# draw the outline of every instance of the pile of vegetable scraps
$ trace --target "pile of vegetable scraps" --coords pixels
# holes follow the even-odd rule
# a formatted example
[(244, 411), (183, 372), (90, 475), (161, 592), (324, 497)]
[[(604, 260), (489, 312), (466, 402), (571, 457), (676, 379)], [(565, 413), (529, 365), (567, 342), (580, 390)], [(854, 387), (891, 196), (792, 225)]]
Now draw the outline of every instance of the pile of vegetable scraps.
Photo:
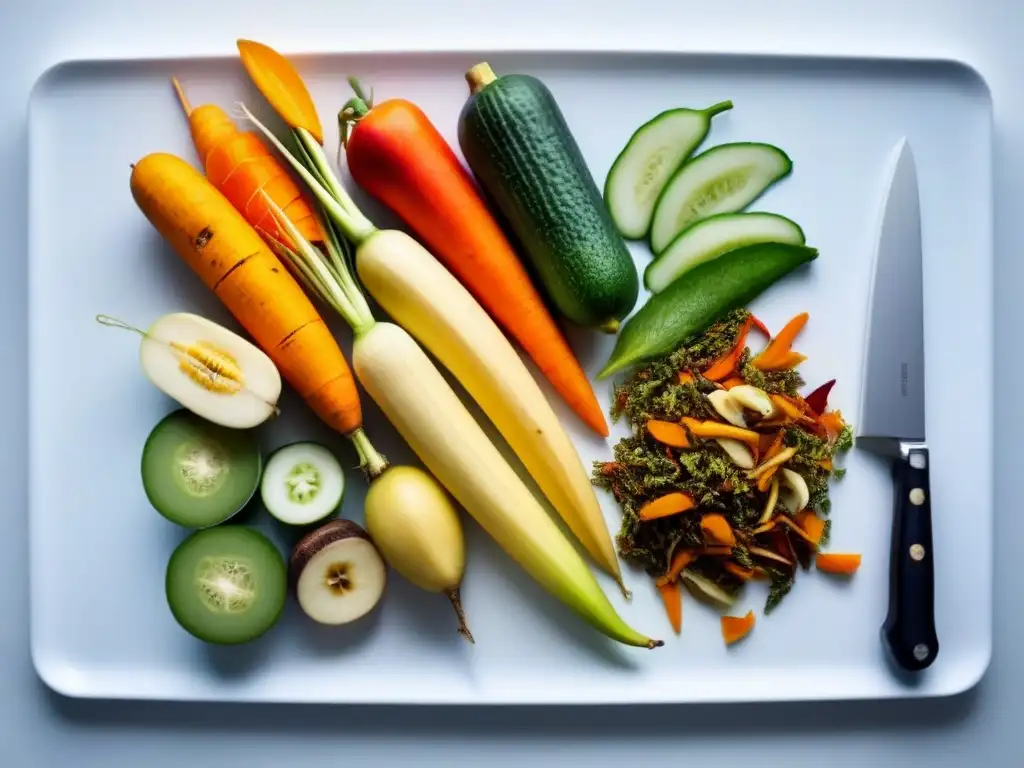
[[(852, 432), (839, 411), (827, 409), (833, 380), (802, 397), (803, 380), (796, 369), (806, 358), (793, 349), (793, 343), (809, 317), (804, 313), (794, 318), (755, 356), (746, 343), (752, 328), (768, 336), (767, 330), (746, 308), (731, 311), (670, 354), (647, 364), (616, 388), (612, 419), (629, 418), (634, 434), (615, 445), (615, 461), (594, 463), (594, 484), (610, 490), (623, 509), (623, 519), (617, 542), (620, 555), (645, 569), (656, 581), (675, 631), (681, 631), (681, 585), (699, 597), (729, 608), (749, 580), (764, 579), (771, 583), (764, 613), (772, 611), (793, 587), (798, 568), (809, 569), (813, 560), (821, 571), (851, 575), (859, 567), (860, 555), (821, 553), (829, 538), (829, 481), (845, 472), (834, 464), (838, 454), (852, 447)], [(754, 615), (722, 617), (722, 631), (727, 644), (742, 638), (753, 628)]]

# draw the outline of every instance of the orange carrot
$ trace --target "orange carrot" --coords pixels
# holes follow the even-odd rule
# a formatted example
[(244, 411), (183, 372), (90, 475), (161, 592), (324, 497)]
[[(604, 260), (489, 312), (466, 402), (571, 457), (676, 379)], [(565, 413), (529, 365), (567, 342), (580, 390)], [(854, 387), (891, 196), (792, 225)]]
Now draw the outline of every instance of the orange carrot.
[(744, 617), (721, 616), (721, 628), (724, 641), (728, 645), (734, 644), (748, 635), (755, 625), (755, 617), (753, 611), (749, 611)]
[(826, 525), (826, 521), (817, 516), (813, 511), (805, 509), (800, 512), (796, 515), (796, 522), (805, 533), (811, 542), (816, 546), (820, 544), (823, 537)]
[(687, 448), (690, 444), (685, 428), (676, 423), (652, 419), (647, 421), (646, 426), (647, 430), (652, 437), (659, 442), (666, 445), (678, 448)]
[(842, 415), (839, 411), (828, 411), (820, 416), (818, 420), (819, 424), (824, 430), (829, 440), (833, 442), (840, 433), (845, 425)]
[(591, 429), (603, 436), (609, 436), (608, 424), (590, 383), (523, 264), (478, 191), (472, 177), (431, 121), (415, 104), (403, 99), (392, 99), (370, 107), (360, 99), (351, 100), (345, 120), (354, 124), (346, 146), (349, 170), (356, 183), (395, 212), (485, 308), (497, 323), (521, 346), (567, 404)]
[(743, 581), (748, 581), (754, 578), (756, 572), (751, 568), (746, 568), (734, 562), (729, 561), (724, 564), (725, 569)]
[(663, 584), (659, 584), (658, 588), (664, 603), (672, 627), (676, 635), (681, 633), (682, 615), (682, 597), (681, 588), (677, 580)]
[(727, 390), (745, 384), (745, 382), (741, 377), (736, 376), (725, 379), (727, 380), (721, 382), (722, 386)]
[(691, 372), (687, 371), (679, 371), (677, 374), (677, 383), (681, 385), (691, 384), (695, 381), (694, 377)]
[(666, 583), (676, 581), (683, 570), (691, 564), (698, 556), (701, 553), (692, 549), (680, 549), (674, 553), (668, 572), (656, 580), (656, 584), (659, 586)]
[(738, 440), (746, 444), (754, 455), (756, 460), (760, 437), (758, 433), (729, 424), (724, 424), (713, 421), (702, 421), (689, 417), (684, 417), (681, 422), (695, 436), (703, 438), (730, 438)]
[(779, 523), (784, 525), (789, 528), (798, 536), (806, 541), (813, 546), (817, 546), (818, 542), (807, 532), (799, 525), (791, 519), (785, 515), (781, 515), (775, 519), (777, 519)]
[(671, 492), (643, 505), (638, 511), (638, 517), (642, 520), (647, 521), (669, 516), (680, 513), (693, 508), (695, 503), (692, 497), (685, 493), (679, 492)]
[(747, 335), (751, 326), (751, 320), (749, 316), (740, 329), (733, 347), (724, 355), (712, 364), (703, 374), (704, 378), (713, 381), (719, 381), (726, 378), (734, 372), (745, 347)]
[(323, 144), (323, 134), (317, 111), (305, 85), (291, 63), (282, 55), (268, 46), (254, 41), (239, 39), (237, 45), (243, 65), (257, 87), (277, 113), (293, 129), (303, 129), (309, 132), (318, 143)]
[(816, 563), (818, 570), (829, 573), (844, 575), (852, 575), (858, 570), (861, 563), (861, 554), (854, 554), (821, 553), (817, 556)]
[(287, 245), (292, 245), (292, 241), (272, 213), (262, 192), (281, 208), (308, 241), (323, 241), (324, 236), (313, 210), (292, 176), (270, 152), (258, 135), (251, 131), (240, 131), (228, 115), (217, 105), (207, 104), (192, 108), (177, 78), (171, 79), (188, 119), (191, 135), (207, 178), (234, 206), (258, 232)]
[(134, 200), (149, 221), (217, 297), (278, 367), (283, 377), (328, 425), (348, 436), (363, 426), (358, 392), (349, 367), (328, 327), (300, 285), (249, 223), (215, 187), (189, 163), (171, 154), (151, 153), (133, 165), (130, 186)]
[(736, 546), (736, 537), (729, 524), (723, 515), (715, 513), (702, 515), (700, 524), (703, 532), (714, 540), (724, 545), (731, 547)]
[(793, 341), (805, 325), (809, 317), (808, 313), (804, 312), (799, 314), (787, 323), (777, 336), (771, 339), (765, 349), (751, 361), (753, 365), (762, 370), (774, 370), (780, 368), (792, 367), (791, 349)]

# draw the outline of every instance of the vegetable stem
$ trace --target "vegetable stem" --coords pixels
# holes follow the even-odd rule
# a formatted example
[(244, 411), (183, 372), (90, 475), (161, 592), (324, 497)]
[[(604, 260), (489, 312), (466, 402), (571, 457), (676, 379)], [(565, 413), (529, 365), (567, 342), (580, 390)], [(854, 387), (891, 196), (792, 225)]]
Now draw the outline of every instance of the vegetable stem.
[(703, 112), (709, 118), (728, 110), (732, 109), (734, 105), (731, 100), (726, 100), (707, 107)]
[(390, 466), (386, 458), (375, 449), (366, 435), (362, 427), (352, 432), (349, 436), (360, 458), (360, 467), (371, 481), (380, 476)]
[(497, 79), (495, 73), (487, 62), (481, 62), (467, 71), (465, 77), (470, 87), (472, 93), (476, 93)]

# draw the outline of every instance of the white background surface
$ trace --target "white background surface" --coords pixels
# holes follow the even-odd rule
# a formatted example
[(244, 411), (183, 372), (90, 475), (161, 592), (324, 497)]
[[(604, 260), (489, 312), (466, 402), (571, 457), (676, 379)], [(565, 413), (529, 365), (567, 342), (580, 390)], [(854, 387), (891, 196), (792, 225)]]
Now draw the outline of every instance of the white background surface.
[[(1024, 424), (1024, 412), (1011, 396), (1018, 371), (1010, 341), (1021, 334), (1014, 287), (1022, 285), (1024, 234), (1014, 226), (1024, 194), (1024, 55), (1020, 49), (1024, 10), (1015, 1), (777, 2), (720, 2), (709, 5), (648, 0), (648, 14), (594, 3), (518, 3), (516, 11), (453, 3), (378, 3), (374, 5), (237, 3), (44, 2), (16, 8), (7, 0), (0, 7), (0, 207), (6, 278), (0, 288), (0, 312), (7, 330), (2, 400), (11, 404), (0, 445), (1, 504), (8, 526), (0, 545), (5, 578), (0, 584), (0, 605), (6, 608), (0, 642), (0, 727), (5, 765), (67, 765), (291, 764), (316, 757), (350, 765), (468, 761), (498, 749), (509, 766), (525, 760), (598, 764), (662, 760), (756, 760), (761, 764), (896, 765), (915, 758), (934, 764), (1019, 765), (1023, 750), (1014, 730), (1024, 669), (1018, 650), (1024, 641), (1024, 621), (1014, 614), (1021, 582), (1018, 549), (1024, 526), (1016, 508), (1014, 435)], [(348, 46), (482, 47), (649, 46), (666, 49), (740, 49), (954, 56), (972, 62), (990, 82), (995, 104), (996, 166), (997, 348), (1007, 352), (996, 361), (997, 578), (993, 669), (977, 689), (958, 698), (929, 702), (648, 709), (480, 710), (246, 707), (70, 702), (48, 693), (35, 678), (28, 659), (24, 494), (24, 344), (25, 100), (32, 82), (47, 65), (64, 58), (229, 52), (237, 35), (268, 38), (281, 48), (326, 50)], [(88, 179), (68, 179), (88, 194)], [(967, 551), (957, 568), (971, 567)]]
[[(832, 485), (832, 551), (860, 551), (864, 565), (848, 583), (810, 571), (781, 610), (759, 617), (756, 641), (729, 649), (721, 641), (717, 612), (688, 601), (683, 634), (655, 653), (617, 648), (560, 609), (467, 518), (467, 568), (461, 597), (478, 643), (469, 647), (452, 631), (450, 606), (394, 578), (379, 611), (348, 629), (316, 627), (290, 602), (278, 628), (245, 648), (204, 647), (175, 626), (162, 592), (167, 559), (185, 532), (152, 514), (138, 478), (139, 446), (173, 403), (139, 374), (135, 337), (104, 329), (91, 320), (98, 310), (141, 323), (172, 310), (194, 311), (242, 332), (227, 310), (151, 229), (126, 190), (129, 165), (156, 148), (192, 158), (194, 150), (168, 79), (175, 72), (194, 103), (260, 105), (236, 56), (224, 58), (57, 67), (35, 90), (30, 121), (30, 232), (31, 498), (33, 649), (37, 669), (54, 689), (71, 695), (168, 699), (404, 703), (584, 703), (749, 701), (949, 695), (972, 686), (989, 663), (992, 523), (991, 495), (960, 481), (961, 472), (990, 487), (991, 387), (975, 389), (976, 420), (943, 406), (961, 397), (962, 381), (955, 376), (929, 375), (926, 391), (933, 513), (940, 519), (931, 550), (936, 563), (954, 563), (965, 548), (976, 553), (977, 569), (938, 568), (936, 584), (940, 662), (909, 681), (891, 673), (878, 634), (886, 610), (893, 493), (886, 463), (862, 449), (841, 457), (848, 477)], [(810, 358), (799, 368), (809, 387), (835, 377), (829, 403), (858, 425), (868, 296), (880, 209), (900, 136), (911, 142), (922, 192), (927, 367), (932, 373), (958, 369), (967, 346), (979, 372), (991, 368), (992, 328), (990, 313), (951, 314), (950, 305), (991, 303), (990, 103), (984, 82), (965, 67), (742, 57), (487, 53), (497, 72), (531, 72), (552, 90), (598, 183), (642, 115), (654, 115), (679, 103), (712, 104), (727, 94), (737, 108), (716, 120), (707, 145), (756, 138), (788, 149), (795, 173), (753, 205), (797, 218), (821, 257), (749, 304), (775, 330), (799, 310), (811, 314), (797, 347)], [(452, 147), (467, 89), (462, 74), (481, 54), (366, 54), (302, 57), (298, 65), (322, 114), (329, 115), (348, 91), (348, 73), (373, 86), (378, 101), (402, 95), (420, 105)], [(286, 390), (281, 415), (258, 431), (265, 452), (298, 439), (325, 441), (348, 464), (356, 456)], [(632, 603), (618, 600), (611, 579), (600, 579), (623, 619), (660, 639), (668, 629), (661, 600), (641, 569), (623, 565)], [(611, 441), (599, 440), (549, 391), (554, 407), (585, 468), (612, 457), (611, 446), (630, 432), (623, 421), (613, 426)], [(405, 465), (414, 455), (367, 397), (363, 397), (365, 431), (390, 461)], [(611, 352), (612, 336), (571, 332), (579, 361), (592, 378)], [(364, 483), (353, 473), (341, 514), (362, 522)], [(729, 613), (762, 612), (768, 585), (750, 585)], [(264, 514), (254, 520), (286, 552), (294, 542)], [(623, 515), (609, 493), (599, 492), (608, 528), (617, 531)], [(76, 370), (76, 399), (53, 400), (66, 369)], [(343, 349), (351, 355), (351, 332), (328, 314)], [(603, 95), (622, 93), (631, 107), (611, 113)], [(93, 178), (87, 202), (66, 175)], [(613, 402), (612, 381), (594, 384), (600, 403)], [(647, 246), (633, 244), (638, 270), (651, 262)], [(356, 199), (380, 227), (393, 219)], [(337, 146), (335, 126), (327, 127), (324, 145)], [(76, 498), (79, 514), (67, 517), (68, 496)], [(974, 517), (955, 514), (976, 503)], [(979, 446), (965, 457), (963, 442)]]

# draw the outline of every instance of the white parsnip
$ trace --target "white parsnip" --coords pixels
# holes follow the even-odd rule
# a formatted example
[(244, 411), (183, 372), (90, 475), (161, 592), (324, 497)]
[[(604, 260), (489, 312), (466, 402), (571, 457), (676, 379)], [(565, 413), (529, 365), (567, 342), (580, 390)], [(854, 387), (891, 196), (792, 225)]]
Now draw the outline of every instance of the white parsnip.
[(417, 241), (402, 231), (381, 231), (364, 241), (357, 250), (356, 267), (361, 281), (380, 306), (450, 370), (496, 426), (547, 498), (596, 562), (622, 585), (618, 560), (593, 487), (573, 445), (547, 399), (509, 341), (477, 301), (448, 270)]
[(330, 186), (322, 182), (329, 169), (321, 147), (299, 129), (298, 140), (313, 171), (291, 156), (274, 136), (257, 122), (283, 153), (324, 206), (330, 219), (322, 224), (327, 237), (327, 256), (311, 245), (268, 197), (268, 204), (298, 247), (298, 253), (279, 244), (279, 248), (310, 290), (341, 313), (353, 330), (353, 370), (364, 388), (431, 473), (511, 558), (545, 589), (610, 638), (628, 645), (651, 648), (663, 645), (631, 628), (616, 612), (583, 558), (503, 457), (415, 339), (396, 323), (375, 321), (351, 274), (336, 228), (356, 243), (358, 261), (362, 247), (380, 237), (380, 259), (399, 259), (412, 241), (385, 231), (366, 231), (365, 221), (336, 180)]

